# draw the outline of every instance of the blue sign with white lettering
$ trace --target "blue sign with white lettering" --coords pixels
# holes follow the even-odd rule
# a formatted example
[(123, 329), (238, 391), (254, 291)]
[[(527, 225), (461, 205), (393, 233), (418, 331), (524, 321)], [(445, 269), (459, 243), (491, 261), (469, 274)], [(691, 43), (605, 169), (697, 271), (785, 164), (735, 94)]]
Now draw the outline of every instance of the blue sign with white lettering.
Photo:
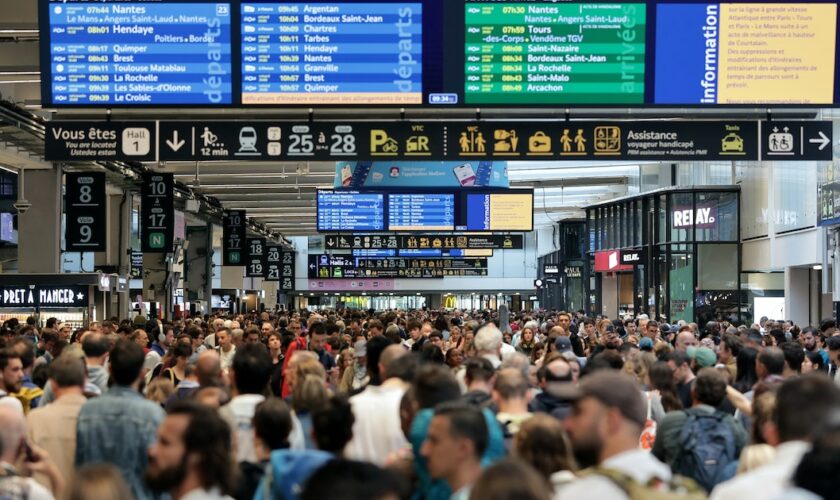
[(47, 37), (40, 42), (49, 46), (47, 65), (42, 63), (43, 78), (42, 93), (45, 103), (63, 106), (211, 105), (228, 105), (233, 103), (232, 77), (231, 3), (123, 2), (70, 2), (51, 0), (48, 5), (48, 16), (41, 23), (48, 22)]

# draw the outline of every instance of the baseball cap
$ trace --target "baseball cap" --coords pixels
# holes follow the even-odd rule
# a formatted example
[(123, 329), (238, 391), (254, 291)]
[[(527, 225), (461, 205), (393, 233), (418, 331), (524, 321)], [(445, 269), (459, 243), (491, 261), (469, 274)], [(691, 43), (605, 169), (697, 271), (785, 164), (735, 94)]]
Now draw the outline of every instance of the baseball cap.
[(563, 353), (572, 351), (572, 346), (570, 338), (563, 336), (559, 336), (555, 341), (555, 346), (558, 352)]
[(712, 350), (706, 347), (700, 347), (690, 346), (686, 351), (687, 356), (697, 362), (700, 367), (713, 367), (717, 361), (717, 356)]
[(643, 427), (646, 423), (647, 407), (640, 389), (631, 378), (618, 372), (610, 370), (601, 370), (582, 378), (580, 383), (576, 388), (576, 395), (570, 392), (566, 395), (568, 399), (577, 400), (588, 397), (592, 397), (607, 407), (617, 408), (625, 418)]
[(654, 346), (653, 343), (652, 339), (648, 337), (643, 337), (639, 342), (639, 349), (645, 351), (652, 351)]
[(354, 356), (358, 358), (361, 357), (365, 357), (367, 354), (366, 348), (367, 342), (363, 340), (359, 340), (354, 345)]

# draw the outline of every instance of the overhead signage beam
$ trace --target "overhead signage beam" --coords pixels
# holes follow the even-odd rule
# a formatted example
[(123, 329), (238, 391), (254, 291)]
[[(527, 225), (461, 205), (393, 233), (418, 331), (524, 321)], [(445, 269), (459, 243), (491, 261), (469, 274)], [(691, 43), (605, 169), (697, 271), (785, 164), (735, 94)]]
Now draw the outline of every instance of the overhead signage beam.
[(358, 258), (349, 256), (329, 255), (308, 255), (308, 278), (340, 279), (345, 278), (427, 278), (487, 276), (487, 258), (456, 259), (450, 258), (435, 259), (395, 258), (382, 259), (378, 258)]
[(326, 250), (386, 250), (390, 249), (411, 250), (439, 249), (444, 250), (459, 249), (463, 250), (472, 249), (522, 249), (524, 244), (524, 235), (459, 235), (437, 234), (403, 235), (362, 235), (340, 234), (329, 234), (324, 236)]
[(156, 123), (67, 121), (48, 123), (45, 157), (51, 161), (111, 160), (144, 161), (236, 161), (406, 161), (427, 160), (472, 163), (493, 160), (564, 161), (602, 160), (645, 161), (750, 161), (777, 159), (792, 161), (830, 161), (832, 157), (832, 127), (830, 121), (790, 122), (724, 121), (553, 121), (539, 122), (501, 121), (457, 122), (316, 122), (306, 123), (222, 121), (200, 122), (163, 121)]

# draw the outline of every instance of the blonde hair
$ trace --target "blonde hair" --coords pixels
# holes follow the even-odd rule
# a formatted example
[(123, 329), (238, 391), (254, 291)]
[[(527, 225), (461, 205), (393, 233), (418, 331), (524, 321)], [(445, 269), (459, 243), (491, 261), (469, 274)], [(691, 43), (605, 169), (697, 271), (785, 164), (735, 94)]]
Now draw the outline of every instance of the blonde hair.
[(71, 475), (71, 480), (62, 497), (63, 500), (85, 500), (93, 498), (100, 500), (122, 500), (134, 498), (119, 469), (109, 464), (90, 464), (77, 469), (75, 473)]
[(146, 398), (161, 405), (176, 391), (173, 383), (170, 379), (163, 377), (159, 377), (152, 380), (146, 388)]
[(312, 410), (327, 401), (331, 395), (325, 386), (325, 381), (323, 377), (313, 374), (308, 374), (297, 380), (299, 381), (294, 385), (292, 403), (294, 410), (299, 413)]
[(739, 463), (736, 475), (744, 474), (769, 463), (773, 460), (776, 454), (775, 448), (767, 444), (755, 444), (744, 447), (740, 456)]

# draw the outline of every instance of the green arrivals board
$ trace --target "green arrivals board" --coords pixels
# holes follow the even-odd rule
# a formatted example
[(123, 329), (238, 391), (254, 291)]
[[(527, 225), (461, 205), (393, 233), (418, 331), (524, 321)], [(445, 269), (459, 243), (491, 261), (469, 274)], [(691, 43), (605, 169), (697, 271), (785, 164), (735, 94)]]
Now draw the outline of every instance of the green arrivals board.
[(596, 105), (619, 104), (640, 104), (644, 103), (646, 6), (642, 3), (578, 3), (560, 4), (544, 2), (491, 3), (469, 2), (465, 4), (465, 103), (471, 105), (488, 104), (585, 104)]

